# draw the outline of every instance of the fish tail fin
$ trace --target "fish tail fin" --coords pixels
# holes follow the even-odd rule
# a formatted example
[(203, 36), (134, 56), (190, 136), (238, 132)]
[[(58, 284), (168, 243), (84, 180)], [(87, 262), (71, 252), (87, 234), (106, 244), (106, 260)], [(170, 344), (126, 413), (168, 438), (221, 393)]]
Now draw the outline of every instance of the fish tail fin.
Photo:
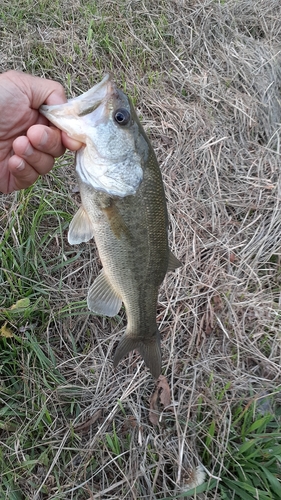
[(113, 363), (114, 367), (116, 367), (121, 359), (132, 350), (137, 350), (142, 357), (146, 365), (149, 369), (153, 377), (158, 378), (161, 373), (161, 362), (162, 360), (160, 342), (160, 334), (158, 330), (157, 330), (155, 335), (146, 339), (136, 337), (125, 333), (121, 339), (118, 345), (114, 356)]

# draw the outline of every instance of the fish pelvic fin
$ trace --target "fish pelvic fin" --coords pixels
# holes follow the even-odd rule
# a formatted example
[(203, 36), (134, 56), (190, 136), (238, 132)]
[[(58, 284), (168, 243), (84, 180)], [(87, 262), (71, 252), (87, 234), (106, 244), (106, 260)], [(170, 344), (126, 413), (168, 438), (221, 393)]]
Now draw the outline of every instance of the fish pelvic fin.
[(136, 350), (140, 353), (146, 365), (149, 369), (153, 377), (158, 378), (161, 373), (161, 368), (162, 360), (160, 342), (160, 334), (157, 329), (155, 336), (145, 339), (130, 335), (125, 333), (121, 339), (118, 345), (114, 356), (113, 363), (114, 367), (116, 367), (123, 357), (131, 351)]
[(177, 268), (182, 266), (182, 264), (175, 256), (170, 250), (169, 252), (168, 261), (168, 265), (167, 272), (169, 271), (173, 271)]
[(90, 240), (94, 235), (94, 229), (92, 223), (82, 205), (76, 213), (73, 218), (70, 224), (68, 234), (68, 241), (71, 245), (78, 244), (82, 242), (86, 242)]
[(119, 311), (121, 307), (122, 303), (122, 299), (117, 295), (115, 291), (110, 284), (105, 275), (103, 269), (89, 289), (88, 294), (87, 300), (88, 308), (93, 312), (97, 314), (103, 315), (111, 317), (115, 316)]

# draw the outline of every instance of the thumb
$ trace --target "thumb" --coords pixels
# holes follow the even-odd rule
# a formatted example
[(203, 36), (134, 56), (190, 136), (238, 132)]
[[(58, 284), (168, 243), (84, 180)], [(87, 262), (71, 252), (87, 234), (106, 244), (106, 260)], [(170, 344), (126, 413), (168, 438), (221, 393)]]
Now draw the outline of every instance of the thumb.
[(55, 81), (47, 79), (36, 77), (30, 75), (26, 75), (30, 80), (31, 96), (31, 100), (30, 100), (32, 108), (37, 109), (44, 103), (49, 105), (62, 104), (66, 102), (67, 100), (63, 86), (59, 83)]
[(37, 110), (44, 103), (49, 105), (60, 104), (65, 103), (67, 100), (63, 86), (59, 83), (55, 81), (43, 78), (33, 76), (22, 72), (15, 71), (11, 71), (6, 74), (20, 90), (26, 94), (29, 100), (30, 107)]

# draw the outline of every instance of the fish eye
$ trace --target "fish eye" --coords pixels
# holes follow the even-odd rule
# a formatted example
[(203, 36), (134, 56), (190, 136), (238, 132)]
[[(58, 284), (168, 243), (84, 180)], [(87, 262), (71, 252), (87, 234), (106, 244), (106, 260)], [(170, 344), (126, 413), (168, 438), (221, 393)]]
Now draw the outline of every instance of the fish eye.
[(130, 114), (128, 110), (124, 108), (125, 109), (121, 108), (115, 112), (114, 117), (115, 121), (120, 125), (127, 125), (130, 120)]

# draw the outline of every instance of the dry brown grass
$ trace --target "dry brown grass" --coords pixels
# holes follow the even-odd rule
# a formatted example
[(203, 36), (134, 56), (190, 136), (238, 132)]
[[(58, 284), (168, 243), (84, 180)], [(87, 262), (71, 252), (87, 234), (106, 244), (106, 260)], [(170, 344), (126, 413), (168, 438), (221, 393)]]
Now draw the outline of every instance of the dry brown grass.
[[(60, 80), (72, 96), (84, 91), (109, 70), (134, 98), (146, 129), (151, 137), (162, 170), (169, 210), (171, 247), (184, 266), (167, 276), (159, 295), (158, 321), (162, 334), (163, 372), (170, 384), (172, 399), (170, 407), (162, 409), (159, 426), (153, 426), (148, 419), (149, 401), (155, 384), (138, 356), (132, 354), (112, 372), (112, 355), (125, 323), (125, 315), (110, 320), (89, 315), (85, 305), (75, 310), (74, 303), (84, 300), (88, 286), (98, 272), (99, 264), (94, 244), (82, 245), (80, 258), (58, 272), (41, 274), (42, 286), (48, 290), (50, 301), (49, 318), (39, 338), (46, 338), (46, 352), (53, 351), (58, 370), (67, 382), (45, 393), (52, 421), (39, 444), (53, 447), (53, 460), (34, 467), (23, 487), (27, 499), (155, 499), (178, 494), (205, 457), (207, 477), (222, 475), (234, 408), (273, 393), (280, 384), (280, 266), (281, 186), (280, 182), (281, 72), (281, 6), (279, 0), (180, 1), (98, 1), (90, 13), (90, 2), (75, 0), (46, 9), (46, 3), (4, 2), (2, 26), (1, 69), (21, 69)], [(74, 177), (71, 165), (56, 171), (56, 178), (48, 177), (39, 187), (46, 197), (64, 183), (63, 211), (74, 212), (80, 196), (73, 193)], [(2, 198), (4, 228), (17, 199), (12, 195)], [(60, 240), (45, 252), (72, 251), (67, 242)], [(207, 450), (206, 435), (212, 421), (216, 423), (215, 435)], [(107, 436), (119, 438), (119, 453), (114, 454)], [(221, 498), (217, 489), (194, 498)], [(48, 230), (50, 222), (43, 220), (38, 233)], [(281, 405), (277, 390), (272, 403), (275, 409)], [(65, 408), (72, 404), (75, 411), (65, 417)], [(24, 420), (17, 433), (23, 433), (27, 424)], [(22, 8), (23, 22), (17, 19)], [(36, 207), (36, 198), (30, 201)]]

